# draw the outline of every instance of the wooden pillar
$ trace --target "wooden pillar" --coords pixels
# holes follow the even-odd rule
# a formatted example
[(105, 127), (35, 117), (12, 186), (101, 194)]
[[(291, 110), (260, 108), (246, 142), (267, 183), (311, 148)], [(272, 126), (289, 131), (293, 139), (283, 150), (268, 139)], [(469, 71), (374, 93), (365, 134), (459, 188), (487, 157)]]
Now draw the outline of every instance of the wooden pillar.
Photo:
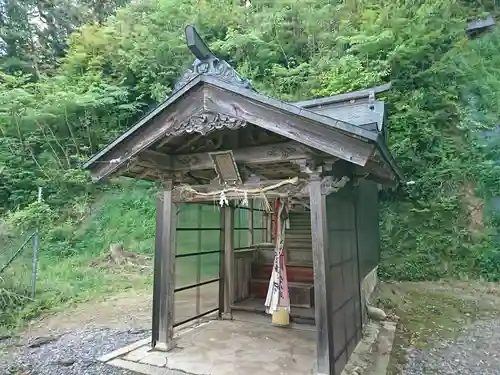
[(226, 235), (225, 228), (226, 221), (225, 220), (225, 208), (220, 208), (220, 243), (219, 266), (219, 310), (218, 315), (219, 319), (223, 319), (225, 308), (225, 239)]
[(328, 231), (326, 213), (326, 197), (322, 194), (320, 174), (316, 174), (310, 177), (309, 187), (311, 219), (312, 245), (314, 276), (315, 310), (316, 337), (317, 345), (317, 373), (323, 375), (334, 375), (333, 340), (333, 319), (330, 315), (331, 308), (331, 301), (329, 283), (329, 273), (328, 240)]
[(175, 270), (176, 236), (176, 220), (177, 216), (176, 207), (172, 200), (172, 182), (168, 181), (165, 186), (157, 201), (155, 248), (154, 273), (152, 343), (153, 348), (167, 351), (176, 346), (173, 338), (174, 308)]
[(254, 218), (254, 200), (250, 198), (249, 202), (248, 217), (248, 247), (252, 246), (254, 243), (254, 232), (253, 228)]
[(266, 237), (265, 242), (269, 243), (273, 242), (273, 228), (272, 213), (267, 213), (266, 211), (265, 215), (266, 221), (265, 220), (266, 226)]
[(234, 282), (233, 277), (234, 255), (234, 206), (227, 206), (223, 208), (225, 212), (224, 213), (224, 310), (222, 316), (223, 319), (232, 319), (232, 312), (231, 307), (234, 301)]

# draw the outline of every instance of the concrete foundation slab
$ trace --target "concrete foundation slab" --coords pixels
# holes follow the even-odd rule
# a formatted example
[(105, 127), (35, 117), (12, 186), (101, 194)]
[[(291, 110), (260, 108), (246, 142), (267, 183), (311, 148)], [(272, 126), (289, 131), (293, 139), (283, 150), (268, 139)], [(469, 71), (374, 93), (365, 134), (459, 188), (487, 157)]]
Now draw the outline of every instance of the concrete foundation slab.
[[(111, 365), (147, 375), (235, 375), (252, 375), (267, 372), (286, 375), (316, 375), (315, 365), (316, 333), (310, 326), (291, 328), (280, 328), (258, 321), (239, 321), (211, 320), (197, 326), (189, 327), (178, 332), (177, 339), (178, 347), (169, 352), (164, 352), (151, 350), (149, 341), (142, 341), (103, 356), (100, 360)], [(385, 375), (395, 329), (395, 325), (389, 322), (369, 322), (365, 328), (363, 338), (358, 345), (341, 375)]]
[(316, 333), (311, 330), (306, 330), (283, 328), (249, 322), (212, 320), (195, 328), (182, 331), (177, 338), (178, 347), (168, 353), (150, 350), (149, 343), (134, 348), (127, 353), (117, 350), (117, 357), (110, 353), (104, 359), (110, 364), (147, 374), (159, 374), (158, 369), (162, 367), (167, 375), (167, 369), (195, 375), (231, 375), (235, 374), (250, 375), (269, 371), (278, 374), (296, 375), (313, 374), (315, 365)]

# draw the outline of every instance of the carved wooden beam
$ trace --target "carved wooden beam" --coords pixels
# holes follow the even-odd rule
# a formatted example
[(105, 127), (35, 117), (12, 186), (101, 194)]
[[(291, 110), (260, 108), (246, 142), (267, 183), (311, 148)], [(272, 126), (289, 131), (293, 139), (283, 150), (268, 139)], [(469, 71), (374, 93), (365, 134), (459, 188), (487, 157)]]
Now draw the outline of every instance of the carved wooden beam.
[(172, 161), (170, 156), (166, 154), (159, 152), (151, 150), (146, 150), (138, 155), (136, 158), (136, 162), (140, 165), (147, 166), (151, 168), (160, 169), (158, 170), (168, 171), (172, 170)]
[[(288, 142), (286, 143), (274, 144), (263, 146), (252, 147), (232, 150), (236, 162), (244, 164), (264, 164), (302, 159), (309, 157), (297, 142)], [(194, 170), (213, 169), (214, 166), (208, 153), (197, 153), (195, 154), (189, 154), (172, 156), (171, 161), (173, 170)]]
[(343, 177), (339, 179), (335, 178), (332, 176), (327, 176), (321, 180), (321, 194), (326, 195), (328, 195), (336, 192), (342, 188), (349, 182), (350, 178), (346, 176), (343, 176)]

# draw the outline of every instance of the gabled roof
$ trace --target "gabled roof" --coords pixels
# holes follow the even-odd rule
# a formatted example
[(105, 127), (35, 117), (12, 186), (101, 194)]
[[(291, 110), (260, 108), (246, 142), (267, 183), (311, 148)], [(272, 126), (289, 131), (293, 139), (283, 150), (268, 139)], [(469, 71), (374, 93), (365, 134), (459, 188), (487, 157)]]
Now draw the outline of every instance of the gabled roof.
[[(115, 172), (143, 151), (165, 137), (176, 137), (188, 133), (196, 132), (203, 133), (226, 128), (235, 129), (246, 124), (251, 124), (319, 151), (359, 166), (364, 166), (368, 163), (383, 167), (386, 180), (389, 173), (393, 182), (398, 180), (401, 176), (387, 148), (383, 133), (377, 130), (383, 120), (383, 110), (367, 112), (356, 118), (352, 108), (346, 111), (346, 106), (358, 97), (362, 103), (367, 94), (370, 98), (373, 91), (345, 94), (334, 97), (290, 104), (266, 96), (256, 92), (248, 80), (238, 74), (230, 65), (214, 56), (192, 27), (187, 27), (186, 31), (188, 46), (197, 58), (193, 64), (179, 80), (175, 86), (173, 94), (155, 109), (147, 114), (129, 129), (93, 156), (84, 164), (84, 168), (91, 170), (96, 179), (101, 179)], [(207, 114), (216, 115), (217, 121), (206, 123)]]
[(385, 118), (386, 114), (384, 101), (376, 100), (376, 94), (390, 90), (391, 84), (386, 84), (366, 89), (332, 96), (293, 103), (295, 105), (329, 117), (345, 121), (368, 130), (386, 133), (384, 126)]
[(216, 112), (247, 122), (328, 154), (363, 167), (377, 150), (397, 180), (400, 175), (380, 133), (367, 130), (358, 126), (315, 113), (310, 110), (276, 100), (250, 90), (227, 83), (211, 76), (199, 75), (192, 79), (188, 83), (124, 133), (92, 157), (85, 163), (84, 168), (92, 170), (97, 164), (104, 163), (111, 164), (110, 173), (163, 137), (168, 136), (174, 129), (178, 132), (191, 116), (205, 112)]

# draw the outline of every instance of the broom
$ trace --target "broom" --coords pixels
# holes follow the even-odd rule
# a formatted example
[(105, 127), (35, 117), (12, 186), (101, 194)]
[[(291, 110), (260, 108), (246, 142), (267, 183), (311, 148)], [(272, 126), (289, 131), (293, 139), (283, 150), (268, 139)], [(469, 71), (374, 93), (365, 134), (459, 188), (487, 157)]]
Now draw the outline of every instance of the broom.
[[(283, 251), (281, 248), (281, 254), (279, 254), (280, 272), (281, 285), (280, 296), (280, 304), (283, 299), (288, 300), (288, 286), (286, 268)], [(290, 324), (289, 310), (279, 304), (278, 307), (278, 311), (272, 312), (272, 324), (276, 326), (284, 327)], [(284, 224), (281, 219), (281, 214), (284, 207), (280, 207), (280, 199), (276, 199), (275, 228), (275, 240), (278, 241), (278, 230), (280, 231), (280, 235), (284, 237)], [(279, 229), (278, 228), (278, 222), (279, 224)]]
[(275, 312), (272, 313), (272, 325), (277, 326), (284, 327), (289, 325), (290, 324), (289, 313), (286, 309), (280, 306), (279, 305), (279, 310)]

